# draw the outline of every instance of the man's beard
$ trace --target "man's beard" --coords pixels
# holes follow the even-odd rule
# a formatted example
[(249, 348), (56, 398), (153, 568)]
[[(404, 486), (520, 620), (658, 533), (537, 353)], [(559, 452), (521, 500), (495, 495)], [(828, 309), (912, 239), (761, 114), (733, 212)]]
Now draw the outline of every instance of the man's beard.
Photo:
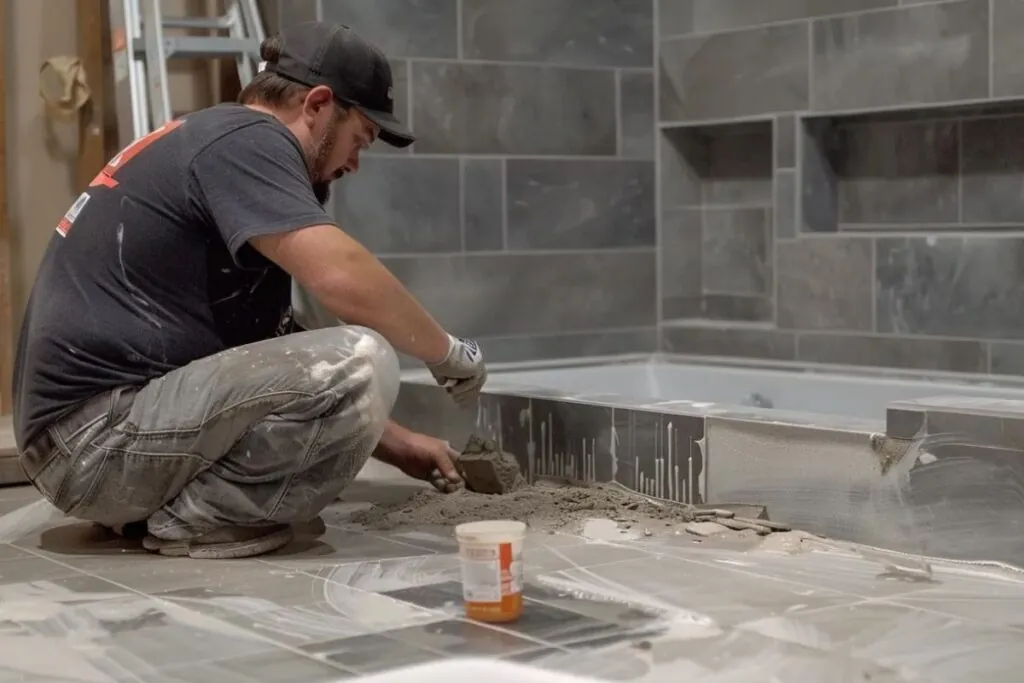
[(342, 111), (335, 109), (329, 122), (324, 132), (314, 144), (312, 150), (306, 151), (311, 171), (311, 177), (314, 193), (318, 201), (325, 207), (330, 197), (330, 186), (334, 179), (333, 177), (328, 178), (325, 173), (326, 163), (333, 150), (336, 141), (333, 132), (342, 116)]

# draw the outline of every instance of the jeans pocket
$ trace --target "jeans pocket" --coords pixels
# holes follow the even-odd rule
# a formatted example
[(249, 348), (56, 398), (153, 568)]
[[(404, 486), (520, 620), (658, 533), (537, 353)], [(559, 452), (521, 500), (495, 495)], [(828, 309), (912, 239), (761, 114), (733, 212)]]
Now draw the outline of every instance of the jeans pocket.
[(149, 453), (108, 448), (95, 448), (89, 457), (83, 458), (82, 463), (91, 463), (84, 468), (90, 470), (86, 476), (81, 470), (75, 474), (84, 475), (76, 483), (81, 490), (79, 502), (72, 514), (80, 518), (108, 525), (145, 520), (180, 493), (207, 465), (200, 456), (186, 453)]

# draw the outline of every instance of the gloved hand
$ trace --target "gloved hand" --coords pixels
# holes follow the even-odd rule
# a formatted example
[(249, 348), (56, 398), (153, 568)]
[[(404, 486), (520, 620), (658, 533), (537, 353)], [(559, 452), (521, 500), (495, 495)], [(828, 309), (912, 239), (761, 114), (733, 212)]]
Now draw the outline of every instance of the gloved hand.
[(487, 375), (480, 348), (474, 341), (459, 338), (449, 335), (450, 345), (448, 354), (444, 360), (437, 364), (427, 366), (438, 384), (445, 386), (448, 392), (456, 403), (461, 404), (475, 399), (484, 385)]

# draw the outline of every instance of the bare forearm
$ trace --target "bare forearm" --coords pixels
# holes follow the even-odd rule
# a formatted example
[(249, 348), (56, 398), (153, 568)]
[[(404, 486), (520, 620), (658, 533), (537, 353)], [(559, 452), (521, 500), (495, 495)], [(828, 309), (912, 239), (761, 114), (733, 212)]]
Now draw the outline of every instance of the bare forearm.
[(439, 363), (448, 353), (450, 341), (445, 331), (381, 262), (360, 244), (333, 226), (316, 226), (285, 235), (254, 240), (254, 246), (282, 267), (332, 314), (349, 324), (360, 325), (376, 330), (397, 350), (427, 363)]
[(437, 363), (444, 359), (449, 349), (449, 338), (445, 331), (394, 276), (373, 256), (367, 252), (362, 258), (349, 260), (345, 265), (343, 273), (319, 283), (311, 283), (311, 293), (331, 312), (347, 323), (366, 326), (378, 331), (400, 352), (410, 355), (428, 363)]
[(373, 453), (373, 457), (383, 462), (388, 463), (396, 456), (401, 454), (402, 446), (408, 442), (408, 436), (412, 433), (394, 421), (389, 421), (381, 438), (376, 448)]

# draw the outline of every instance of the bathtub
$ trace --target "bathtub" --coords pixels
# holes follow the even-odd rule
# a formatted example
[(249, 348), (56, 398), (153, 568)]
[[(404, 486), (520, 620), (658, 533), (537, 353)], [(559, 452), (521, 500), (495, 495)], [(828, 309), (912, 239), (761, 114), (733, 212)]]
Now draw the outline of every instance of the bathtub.
[(678, 401), (774, 409), (790, 412), (826, 414), (873, 421), (885, 420), (886, 406), (893, 401), (916, 400), (941, 396), (1024, 400), (1024, 381), (969, 375), (911, 373), (860, 368), (710, 361), (705, 358), (669, 357), (656, 356), (651, 358), (582, 360), (574, 364), (508, 364), (495, 367), (491, 373), (491, 381), (502, 386), (532, 387), (574, 396), (615, 395), (630, 399), (646, 399), (652, 403)]

